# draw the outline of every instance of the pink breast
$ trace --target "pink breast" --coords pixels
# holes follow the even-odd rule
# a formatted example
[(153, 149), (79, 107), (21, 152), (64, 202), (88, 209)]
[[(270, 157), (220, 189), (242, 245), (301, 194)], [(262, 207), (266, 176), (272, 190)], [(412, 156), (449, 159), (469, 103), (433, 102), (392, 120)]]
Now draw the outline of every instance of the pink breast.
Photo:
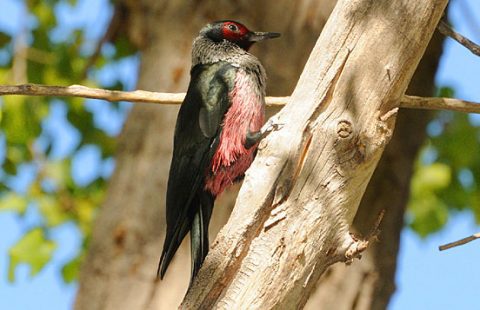
[(222, 131), (218, 147), (213, 157), (207, 176), (205, 184), (205, 189), (211, 192), (214, 196), (218, 196), (224, 189), (232, 184), (239, 177), (243, 175), (253, 161), (257, 144), (249, 149), (244, 148), (247, 130), (248, 128), (252, 132), (259, 131), (264, 121), (264, 107), (262, 95), (250, 76), (243, 71), (239, 71), (236, 77), (234, 90), (229, 95), (232, 103), (224, 118)]

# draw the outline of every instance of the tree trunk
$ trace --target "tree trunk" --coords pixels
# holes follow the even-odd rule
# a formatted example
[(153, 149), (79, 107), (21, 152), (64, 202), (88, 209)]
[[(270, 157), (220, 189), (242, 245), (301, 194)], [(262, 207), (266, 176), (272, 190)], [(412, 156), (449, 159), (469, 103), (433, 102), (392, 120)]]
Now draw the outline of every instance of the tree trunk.
[[(381, 232), (378, 243), (374, 243), (363, 256), (361, 260), (350, 266), (339, 264), (330, 267), (318, 283), (316, 292), (311, 296), (305, 308), (310, 310), (327, 309), (349, 310), (386, 309), (391, 296), (395, 290), (395, 272), (400, 239), (400, 233), (403, 227), (405, 207), (408, 200), (410, 180), (415, 159), (426, 135), (426, 126), (432, 115), (432, 112), (412, 110), (400, 110), (398, 117), (395, 132), (380, 161), (360, 205), (354, 221), (354, 228), (361, 235), (366, 235), (372, 226), (373, 215), (378, 213), (383, 209), (387, 209), (380, 228)], [(412, 79), (407, 93), (420, 96), (434, 96), (435, 88), (434, 79), (442, 49), (443, 37), (436, 32)]]
[[(165, 279), (159, 282), (154, 281), (155, 275), (165, 231), (164, 211), (166, 182), (170, 160), (174, 126), (178, 107), (136, 104), (131, 111), (119, 140), (115, 172), (110, 182), (106, 200), (97, 217), (88, 254), (80, 274), (79, 289), (75, 305), (75, 309), (143, 309), (149, 306), (156, 309), (173, 309), (179, 305), (186, 291), (190, 275), (190, 262), (188, 241), (180, 247)], [(205, 1), (201, 2), (154, 0), (132, 1), (126, 0), (118, 5), (125, 5), (127, 20), (123, 21), (132, 40), (142, 47), (138, 89), (162, 91), (185, 91), (189, 76), (191, 42), (205, 23), (227, 16), (241, 21), (256, 30), (282, 31), (282, 39), (255, 46), (251, 50), (263, 61), (269, 75), (268, 90), (270, 94), (283, 95), (291, 93), (310, 51), (334, 3), (306, 0), (296, 1), (282, 0), (254, 1)], [(211, 225), (212, 239), (221, 226), (225, 223), (232, 208), (237, 187), (217, 200)]]
[(418, 2), (360, 0), (339, 2), (314, 49), (289, 103), (274, 120), (284, 127), (261, 142), (259, 154), (248, 172), (230, 219), (215, 241), (211, 251), (182, 304), (185, 309), (212, 308), (230, 309), (248, 305), (249, 309), (292, 308), (302, 307), (320, 275), (333, 263), (343, 260), (350, 260), (364, 250), (365, 242), (353, 239), (348, 230), (366, 186), (381, 154), (392, 133), (399, 99), (407, 88), (408, 83), (424, 52), (447, 2), (434, 0)]

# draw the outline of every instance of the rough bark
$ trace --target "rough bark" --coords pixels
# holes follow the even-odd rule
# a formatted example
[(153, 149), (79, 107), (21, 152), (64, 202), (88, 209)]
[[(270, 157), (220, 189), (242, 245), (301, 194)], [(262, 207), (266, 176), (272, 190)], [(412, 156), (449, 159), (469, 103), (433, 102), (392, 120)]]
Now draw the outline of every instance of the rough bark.
[[(110, 182), (106, 200), (96, 220), (89, 252), (81, 272), (75, 309), (142, 309), (148, 307), (156, 309), (172, 309), (179, 305), (188, 285), (190, 263), (188, 242), (181, 247), (164, 281), (154, 282), (156, 269), (164, 236), (164, 196), (170, 158), (174, 124), (178, 107), (166, 106), (152, 106), (140, 104), (133, 107), (120, 138), (115, 172)], [(323, 9), (333, 5), (310, 0), (294, 1), (285, 0), (275, 1), (204, 1), (200, 3), (195, 1), (128, 0), (123, 2), (129, 20), (123, 21), (128, 27), (132, 40), (142, 47), (140, 75), (138, 89), (162, 91), (185, 91), (189, 76), (191, 42), (202, 25), (209, 21), (226, 17), (241, 20), (253, 29), (283, 32), (283, 39), (253, 47), (252, 52), (259, 55), (269, 74), (268, 93), (283, 95), (290, 93), (298, 77), (328, 14)], [(217, 201), (211, 230), (214, 236), (229, 215), (233, 199), (225, 195)]]
[[(421, 111), (400, 110), (398, 117), (395, 132), (380, 161), (360, 205), (354, 221), (354, 229), (361, 235), (367, 234), (372, 225), (373, 215), (378, 213), (383, 209), (387, 210), (380, 228), (379, 242), (373, 244), (363, 256), (361, 260), (350, 266), (339, 264), (330, 267), (318, 283), (316, 292), (311, 296), (305, 307), (308, 310), (321, 309), (356, 310), (386, 309), (391, 296), (395, 290), (395, 272), (400, 239), (400, 233), (403, 227), (405, 207), (408, 199), (411, 174), (416, 156), (426, 136), (425, 128), (433, 113)], [(442, 50), (443, 37), (436, 32), (410, 83), (407, 93), (422, 96), (432, 96), (435, 91), (434, 77)]]
[(182, 304), (183, 308), (235, 308), (247, 305), (252, 309), (302, 307), (316, 281), (329, 265), (340, 260), (350, 259), (364, 245), (352, 239), (348, 230), (364, 190), (382, 152), (392, 133), (399, 99), (403, 94), (448, 1), (424, 1), (420, 3), (400, 1), (339, 1), (307, 64), (289, 105), (285, 107), (275, 120), (284, 126), (261, 143), (261, 149), (245, 180), (230, 219), (217, 238), (204, 266)]

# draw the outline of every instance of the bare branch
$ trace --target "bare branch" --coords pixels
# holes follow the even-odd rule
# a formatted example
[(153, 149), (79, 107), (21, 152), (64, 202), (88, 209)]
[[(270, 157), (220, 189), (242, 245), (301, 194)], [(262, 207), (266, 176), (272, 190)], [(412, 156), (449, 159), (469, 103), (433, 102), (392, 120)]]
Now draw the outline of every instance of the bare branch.
[[(123, 101), (162, 104), (180, 104), (185, 97), (185, 93), (167, 93), (146, 91), (142, 90), (128, 91), (107, 90), (98, 88), (92, 88), (80, 85), (62, 86), (51, 86), (35, 84), (24, 84), (20, 85), (0, 85), (0, 96), (11, 95), (45, 96), (66, 97), (79, 97), (93, 99), (99, 99), (112, 102)], [(289, 97), (266, 97), (267, 105), (272, 106), (281, 106), (285, 105)]]
[[(91, 88), (79, 85), (63, 86), (52, 86), (33, 84), (24, 84), (20, 85), (0, 85), (0, 96), (13, 95), (46, 96), (69, 97), (78, 97), (94, 99), (100, 99), (112, 102), (119, 101), (125, 101), (149, 103), (162, 104), (179, 104), (184, 100), (185, 93), (167, 93), (144, 91), (143, 90), (127, 91), (108, 90), (97, 88)], [(399, 106), (405, 108), (440, 110), (449, 110), (468, 113), (475, 113), (480, 114), (480, 104), (473, 102), (450, 98), (433, 97), (421, 97), (404, 95)], [(266, 97), (266, 104), (269, 106), (284, 106), (290, 98), (286, 97)]]
[(150, 103), (169, 104), (178, 104), (182, 102), (185, 95), (185, 93), (165, 93), (137, 90), (129, 92), (125, 91), (109, 90), (88, 87), (80, 85), (62, 86), (50, 86), (34, 84), (24, 84), (22, 85), (6, 85), (0, 86), (0, 96), (9, 95), (51, 96), (64, 97), (80, 97), (94, 99), (100, 99), (112, 102), (119, 101), (126, 101)]
[(431, 97), (421, 97), (404, 95), (401, 102), (400, 106), (403, 108), (424, 109), (439, 110), (448, 110), (460, 112), (471, 113), (480, 113), (480, 104), (478, 103), (453, 98)]
[(478, 56), (480, 56), (480, 46), (475, 43), (462, 35), (453, 30), (446, 22), (442, 20), (439, 24), (438, 26), (438, 30), (443, 34), (446, 36), (450, 37), (455, 40), (468, 49), (474, 54)]
[(382, 209), (377, 217), (377, 218), (369, 234), (367, 235), (366, 240), (376, 239), (380, 232), (379, 227), (384, 217), (385, 213), (385, 209)]
[(480, 238), (480, 233), (476, 233), (468, 237), (461, 239), (457, 241), (453, 242), (443, 245), (439, 246), (439, 251), (441, 251), (445, 250), (465, 244)]

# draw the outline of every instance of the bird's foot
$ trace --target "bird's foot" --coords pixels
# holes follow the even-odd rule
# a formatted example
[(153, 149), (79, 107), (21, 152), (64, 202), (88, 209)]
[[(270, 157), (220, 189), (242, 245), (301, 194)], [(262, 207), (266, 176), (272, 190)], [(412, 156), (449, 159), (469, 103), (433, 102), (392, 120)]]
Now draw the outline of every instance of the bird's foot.
[(269, 121), (268, 123), (263, 126), (261, 130), (254, 132), (253, 133), (248, 130), (247, 129), (246, 137), (244, 145), (247, 149), (251, 148), (253, 145), (257, 144), (260, 140), (264, 139), (267, 135), (274, 131), (281, 129), (283, 126), (283, 124), (274, 123)]
[(282, 123), (276, 123), (273, 121), (269, 121), (262, 127), (261, 131), (262, 139), (266, 137), (269, 134), (274, 131), (277, 131), (283, 128), (284, 124)]

